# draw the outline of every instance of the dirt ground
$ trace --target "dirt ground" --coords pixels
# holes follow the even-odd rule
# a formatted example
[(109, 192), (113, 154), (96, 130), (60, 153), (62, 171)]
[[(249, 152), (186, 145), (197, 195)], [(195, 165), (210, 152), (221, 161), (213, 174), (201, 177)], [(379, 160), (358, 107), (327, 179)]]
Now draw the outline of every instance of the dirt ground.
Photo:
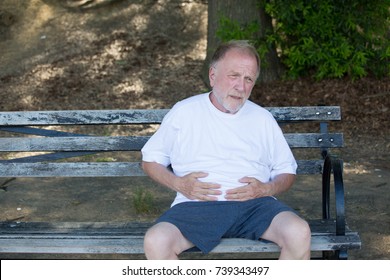
[[(2, 0), (0, 7), (0, 111), (29, 110), (168, 108), (181, 99), (207, 90), (199, 76), (206, 49), (207, 15), (207, 1), (197, 0), (178, 1), (142, 0)], [(331, 129), (343, 131), (346, 144), (342, 151), (334, 151), (341, 155), (345, 163), (344, 175), (347, 204), (347, 220), (350, 227), (361, 234), (363, 249), (350, 252), (350, 259), (390, 259), (390, 141), (389, 131), (390, 79), (375, 80), (371, 77), (356, 81), (347, 79), (316, 81), (305, 79), (294, 81), (283, 81), (256, 85), (251, 99), (264, 106), (327, 105), (341, 105), (343, 121), (331, 125)], [(0, 220), (35, 221), (126, 221), (131, 219), (151, 220), (169, 206), (174, 194), (145, 178), (117, 179), (17, 179), (9, 181), (3, 178), (0, 182)], [(292, 190), (280, 197), (308, 218), (320, 217), (320, 191), (319, 178), (301, 177)], [(156, 198), (155, 205), (149, 214), (138, 214), (133, 205), (134, 189), (130, 185), (147, 188)]]

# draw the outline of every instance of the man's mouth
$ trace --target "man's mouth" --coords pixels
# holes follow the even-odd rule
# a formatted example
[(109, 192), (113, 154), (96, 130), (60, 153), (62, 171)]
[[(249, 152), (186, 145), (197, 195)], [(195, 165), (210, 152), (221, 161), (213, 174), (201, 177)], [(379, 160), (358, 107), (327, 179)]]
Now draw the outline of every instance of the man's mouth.
[(241, 100), (242, 98), (243, 97), (235, 96), (230, 95), (230, 97), (236, 100)]

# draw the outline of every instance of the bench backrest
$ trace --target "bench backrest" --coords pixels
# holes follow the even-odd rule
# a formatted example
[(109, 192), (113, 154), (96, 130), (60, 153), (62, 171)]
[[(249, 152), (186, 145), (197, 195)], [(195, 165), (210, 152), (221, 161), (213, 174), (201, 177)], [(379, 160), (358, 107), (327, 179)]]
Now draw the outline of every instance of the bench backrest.
[[(88, 155), (100, 152), (127, 151), (140, 151), (150, 136), (99, 136), (73, 133), (65, 130), (59, 131), (52, 128), (72, 126), (159, 124), (168, 111), (167, 109), (157, 109), (155, 110), (102, 110), (80, 111), (40, 111), (18, 112), (0, 112), (0, 132), (3, 131), (0, 140), (0, 177), (88, 177), (111, 176), (145, 176), (138, 162), (93, 162), (89, 161), (77, 162), (68, 162), (63, 159)], [(316, 148), (323, 152), (329, 148), (338, 148), (343, 146), (343, 135), (339, 133), (329, 133), (327, 129), (327, 123), (331, 121), (337, 121), (341, 119), (340, 108), (336, 106), (321, 106), (317, 107), (273, 107), (267, 108), (280, 124), (310, 122), (318, 122), (320, 128), (317, 132), (303, 133), (284, 133), (291, 148)], [(319, 155), (318, 159), (298, 159), (298, 174), (321, 174), (323, 161)], [(14, 158), (8, 158), (7, 154), (15, 152), (48, 152), (50, 153)], [(29, 136), (15, 136), (15, 133)], [(252, 123), (256, 126), (256, 120)]]

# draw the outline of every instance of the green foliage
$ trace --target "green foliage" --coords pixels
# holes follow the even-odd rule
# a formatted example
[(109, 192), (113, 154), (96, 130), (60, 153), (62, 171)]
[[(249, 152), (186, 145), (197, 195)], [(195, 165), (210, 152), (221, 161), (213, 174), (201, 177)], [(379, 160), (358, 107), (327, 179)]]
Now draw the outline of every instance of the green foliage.
[(133, 196), (133, 205), (135, 209), (138, 214), (150, 214), (154, 212), (156, 210), (154, 206), (154, 198), (151, 192), (142, 188), (137, 188), (134, 193)]
[(371, 73), (378, 77), (389, 75), (390, 50), (389, 39), (389, 0), (259, 0), (267, 12), (275, 21), (274, 30), (268, 33), (264, 39), (256, 37), (259, 26), (257, 22), (242, 26), (224, 17), (220, 17), (220, 25), (216, 35), (224, 41), (235, 39), (248, 39), (254, 42), (262, 58), (271, 46), (276, 46), (282, 61), (287, 67), (289, 76), (294, 78), (307, 75), (312, 75), (318, 79), (333, 77), (339, 78), (348, 75), (354, 79), (363, 77)]
[(258, 32), (259, 26), (257, 22), (253, 22), (243, 26), (236, 21), (232, 20), (223, 15), (219, 15), (219, 28), (216, 32), (217, 37), (218, 37), (223, 41), (227, 41), (232, 39), (241, 40), (252, 40), (256, 39), (255, 34)]
[(271, 0), (266, 6), (266, 10), (277, 22), (275, 32), (281, 35), (281, 40), (275, 42), (282, 49), (282, 58), (289, 70), (290, 76), (295, 77), (311, 73), (318, 79), (329, 77), (341, 77), (347, 74), (353, 78), (359, 78), (365, 76), (370, 72), (379, 77), (389, 74), (388, 70), (389, 54), (388, 32), (389, 20), (389, 0), (383, 0)]
[[(216, 32), (216, 36), (224, 42), (232, 40), (247, 40), (251, 42), (256, 48), (259, 54), (262, 60), (269, 49), (265, 41), (260, 39), (258, 36), (260, 26), (257, 21), (253, 21), (247, 24), (243, 25), (238, 22), (239, 21), (232, 20), (227, 17), (223, 15), (219, 15), (219, 27)], [(265, 63), (266, 62), (262, 61), (262, 67), (266, 67)]]

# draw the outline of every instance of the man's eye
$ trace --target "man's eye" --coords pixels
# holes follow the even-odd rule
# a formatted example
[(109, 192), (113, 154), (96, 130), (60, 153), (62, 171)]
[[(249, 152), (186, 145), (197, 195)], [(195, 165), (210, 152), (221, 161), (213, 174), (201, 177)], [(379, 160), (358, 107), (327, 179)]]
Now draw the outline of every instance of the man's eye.
[(253, 83), (253, 79), (249, 78), (246, 78), (246, 82), (249, 83)]

